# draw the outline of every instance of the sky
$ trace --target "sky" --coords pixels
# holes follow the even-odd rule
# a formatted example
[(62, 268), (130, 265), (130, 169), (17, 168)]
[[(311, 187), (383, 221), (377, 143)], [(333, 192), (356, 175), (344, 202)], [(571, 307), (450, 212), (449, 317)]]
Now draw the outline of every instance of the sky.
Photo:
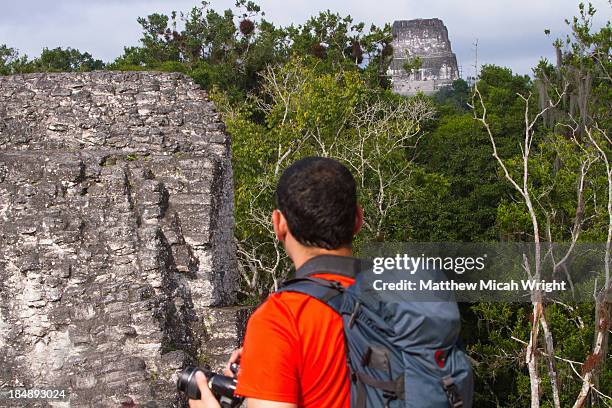
[[(277, 25), (299, 24), (320, 11), (329, 9), (342, 15), (350, 14), (356, 20), (379, 25), (401, 19), (428, 18), (439, 18), (446, 24), (453, 50), (456, 54), (463, 78), (474, 74), (475, 50), (474, 43), (478, 40), (478, 66), (487, 63), (510, 67), (515, 73), (528, 74), (542, 56), (554, 61), (552, 42), (555, 38), (564, 37), (568, 30), (564, 20), (578, 14), (578, 0), (380, 0), (370, 1), (348, 0), (255, 0), (266, 14), (265, 18)], [(136, 19), (157, 12), (169, 14), (172, 10), (186, 11), (201, 3), (197, 0), (0, 0), (0, 43), (15, 48), (31, 57), (38, 56), (43, 48), (70, 47), (89, 52), (96, 58), (108, 62), (121, 54), (124, 46), (137, 45), (142, 31)], [(610, 0), (591, 0), (598, 11), (595, 26), (602, 26), (612, 15)], [(234, 0), (212, 0), (211, 5), (218, 11), (233, 7)], [(546, 27), (552, 31), (548, 38), (544, 33)]]

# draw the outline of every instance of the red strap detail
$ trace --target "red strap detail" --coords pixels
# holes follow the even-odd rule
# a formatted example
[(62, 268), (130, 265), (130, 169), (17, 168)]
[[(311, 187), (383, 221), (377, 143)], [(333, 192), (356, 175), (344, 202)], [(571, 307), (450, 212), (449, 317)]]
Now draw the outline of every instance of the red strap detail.
[(437, 350), (434, 356), (437, 364), (439, 368), (444, 368), (445, 363), (446, 361), (445, 354), (443, 350)]

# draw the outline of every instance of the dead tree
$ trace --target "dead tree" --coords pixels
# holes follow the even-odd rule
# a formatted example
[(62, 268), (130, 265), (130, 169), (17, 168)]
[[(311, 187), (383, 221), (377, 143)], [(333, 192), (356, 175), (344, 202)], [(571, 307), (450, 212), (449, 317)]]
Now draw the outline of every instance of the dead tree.
[[(576, 247), (585, 219), (584, 212), (584, 193), (586, 177), (593, 163), (601, 160), (605, 165), (607, 180), (607, 195), (608, 229), (604, 260), (605, 279), (601, 287), (594, 289), (595, 308), (597, 317), (594, 330), (595, 338), (592, 352), (584, 363), (571, 362), (571, 368), (580, 378), (583, 385), (573, 408), (583, 407), (591, 391), (604, 398), (610, 398), (594, 386), (594, 378), (604, 358), (610, 330), (610, 298), (612, 294), (610, 279), (610, 266), (612, 255), (612, 166), (607, 155), (612, 148), (610, 137), (595, 123), (580, 121), (574, 121), (575, 126), (571, 128), (571, 137), (575, 144), (586, 154), (582, 155), (576, 190), (576, 212), (571, 229), (571, 242), (566, 252), (558, 262), (553, 259), (553, 273), (562, 268)], [(557, 92), (554, 100), (547, 98), (548, 103), (534, 115), (529, 114), (529, 102), (532, 94), (526, 96), (518, 95), (525, 103), (524, 125), (526, 133), (521, 144), (522, 168), (520, 176), (514, 176), (498, 153), (496, 140), (487, 119), (487, 108), (476, 85), (471, 106), (474, 113), (474, 118), (483, 125), (489, 137), (494, 156), (505, 177), (520, 195), (529, 215), (533, 231), (535, 250), (533, 265), (524, 257), (523, 267), (530, 279), (540, 279), (542, 271), (542, 241), (547, 238), (552, 244), (552, 236), (548, 225), (546, 237), (542, 237), (540, 223), (535, 208), (533, 194), (530, 190), (529, 177), (529, 162), (535, 130), (534, 125), (550, 110), (555, 109), (564, 98), (567, 88), (562, 93)], [(554, 407), (560, 407), (559, 383), (555, 360), (570, 361), (555, 355), (553, 335), (546, 319), (545, 306), (541, 292), (536, 290), (531, 293), (532, 310), (531, 331), (529, 341), (521, 343), (526, 344), (526, 355), (525, 359), (529, 372), (531, 388), (531, 408), (540, 407), (541, 381), (538, 369), (538, 355), (542, 353), (546, 358)], [(538, 341), (541, 326), (545, 353), (538, 352)], [(578, 374), (574, 364), (582, 364), (582, 373)], [(579, 136), (586, 133), (587, 140)]]

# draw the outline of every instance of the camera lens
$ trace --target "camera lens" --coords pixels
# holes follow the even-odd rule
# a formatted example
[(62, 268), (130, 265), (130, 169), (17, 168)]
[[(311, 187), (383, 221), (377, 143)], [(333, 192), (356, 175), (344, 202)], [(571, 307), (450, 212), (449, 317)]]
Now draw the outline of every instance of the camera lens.
[(201, 394), (195, 379), (195, 375), (197, 371), (203, 371), (195, 367), (187, 367), (178, 374), (177, 385), (177, 389), (183, 392), (187, 395), (189, 399), (199, 400), (201, 398)]
[(185, 393), (189, 399), (197, 400), (201, 399), (201, 394), (195, 378), (197, 372), (200, 371), (205, 375), (208, 381), (207, 385), (216, 399), (220, 402), (222, 407), (238, 407), (242, 402), (244, 398), (234, 394), (237, 382), (236, 378), (220, 375), (206, 369), (195, 367), (187, 367), (178, 373), (177, 386), (178, 391)]

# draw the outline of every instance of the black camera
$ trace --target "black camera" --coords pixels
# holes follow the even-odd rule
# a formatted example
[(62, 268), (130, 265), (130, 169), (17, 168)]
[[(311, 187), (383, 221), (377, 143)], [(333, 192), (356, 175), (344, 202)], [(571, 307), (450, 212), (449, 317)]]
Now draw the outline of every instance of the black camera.
[[(230, 377), (215, 373), (205, 368), (193, 367), (188, 367), (178, 373), (177, 389), (185, 393), (189, 399), (197, 400), (201, 399), (201, 394), (196, 382), (195, 376), (198, 371), (203, 372), (208, 381), (208, 385), (215, 397), (223, 408), (234, 408), (240, 406), (245, 398), (236, 396), (234, 393), (237, 383), (236, 377)], [(236, 375), (239, 367), (235, 364), (231, 364), (231, 371)]]

